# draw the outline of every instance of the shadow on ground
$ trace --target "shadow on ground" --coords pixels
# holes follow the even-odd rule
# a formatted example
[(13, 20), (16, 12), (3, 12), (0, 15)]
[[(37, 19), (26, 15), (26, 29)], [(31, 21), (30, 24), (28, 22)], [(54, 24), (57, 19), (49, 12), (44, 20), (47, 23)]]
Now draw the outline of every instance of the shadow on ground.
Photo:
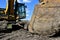
[(10, 32), (15, 31), (21, 29), (22, 29), (22, 27), (16, 26), (16, 25), (12, 27), (12, 29), (1, 30), (0, 33), (12, 33)]
[(50, 37), (60, 37), (60, 30), (59, 32), (52, 36)]

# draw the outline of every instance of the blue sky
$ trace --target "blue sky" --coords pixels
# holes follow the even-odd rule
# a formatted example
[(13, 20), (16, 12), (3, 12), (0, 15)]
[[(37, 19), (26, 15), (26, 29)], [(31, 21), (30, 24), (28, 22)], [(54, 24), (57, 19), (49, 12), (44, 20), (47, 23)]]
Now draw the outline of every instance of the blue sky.
[[(26, 14), (27, 12), (26, 16), (27, 14), (26, 19), (29, 20), (30, 20), (33, 13), (34, 7), (37, 3), (38, 5), (38, 0), (18, 0), (19, 3), (25, 3), (27, 5)], [(6, 6), (6, 0), (0, 0), (0, 8), (5, 8)]]

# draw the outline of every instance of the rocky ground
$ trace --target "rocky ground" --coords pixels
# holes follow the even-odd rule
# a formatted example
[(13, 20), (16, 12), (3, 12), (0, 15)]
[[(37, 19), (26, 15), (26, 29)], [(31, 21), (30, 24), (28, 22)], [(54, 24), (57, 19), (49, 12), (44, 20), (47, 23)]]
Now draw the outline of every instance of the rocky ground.
[(9, 33), (5, 32), (1, 32), (0, 35), (0, 40), (60, 40), (60, 37), (59, 36), (53, 37), (49, 37), (40, 35), (34, 34), (29, 33), (27, 30), (19, 29), (20, 30), (13, 31)]

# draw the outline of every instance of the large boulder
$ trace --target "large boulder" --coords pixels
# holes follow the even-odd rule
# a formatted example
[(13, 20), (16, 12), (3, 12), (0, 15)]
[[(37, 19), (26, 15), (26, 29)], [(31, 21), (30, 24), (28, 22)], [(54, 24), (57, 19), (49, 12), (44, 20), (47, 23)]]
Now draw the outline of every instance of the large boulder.
[(36, 5), (31, 19), (30, 24), (28, 28), (30, 32), (35, 33), (37, 33), (43, 35), (53, 35), (57, 32), (59, 31), (60, 27), (60, 3), (59, 5), (60, 1), (58, 0), (48, 0), (47, 4), (46, 2), (45, 4), (44, 1), (42, 5), (41, 3)]

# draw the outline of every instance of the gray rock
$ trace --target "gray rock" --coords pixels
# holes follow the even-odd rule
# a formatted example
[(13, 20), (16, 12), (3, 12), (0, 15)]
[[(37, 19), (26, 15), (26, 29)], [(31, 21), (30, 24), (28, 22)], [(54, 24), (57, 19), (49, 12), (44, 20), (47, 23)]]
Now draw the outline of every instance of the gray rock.
[(33, 33), (38, 33), (39, 34), (48, 36), (49, 34), (49, 36), (53, 35), (57, 32), (59, 31), (60, 27), (60, 5), (58, 1), (60, 0), (57, 0), (54, 1), (50, 0), (50, 1), (48, 0), (44, 0), (45, 3), (47, 1), (49, 2), (43, 5), (42, 4), (40, 5), (41, 4), (36, 5), (34, 10), (33, 15), (31, 19), (31, 21), (29, 27), (29, 31)]

